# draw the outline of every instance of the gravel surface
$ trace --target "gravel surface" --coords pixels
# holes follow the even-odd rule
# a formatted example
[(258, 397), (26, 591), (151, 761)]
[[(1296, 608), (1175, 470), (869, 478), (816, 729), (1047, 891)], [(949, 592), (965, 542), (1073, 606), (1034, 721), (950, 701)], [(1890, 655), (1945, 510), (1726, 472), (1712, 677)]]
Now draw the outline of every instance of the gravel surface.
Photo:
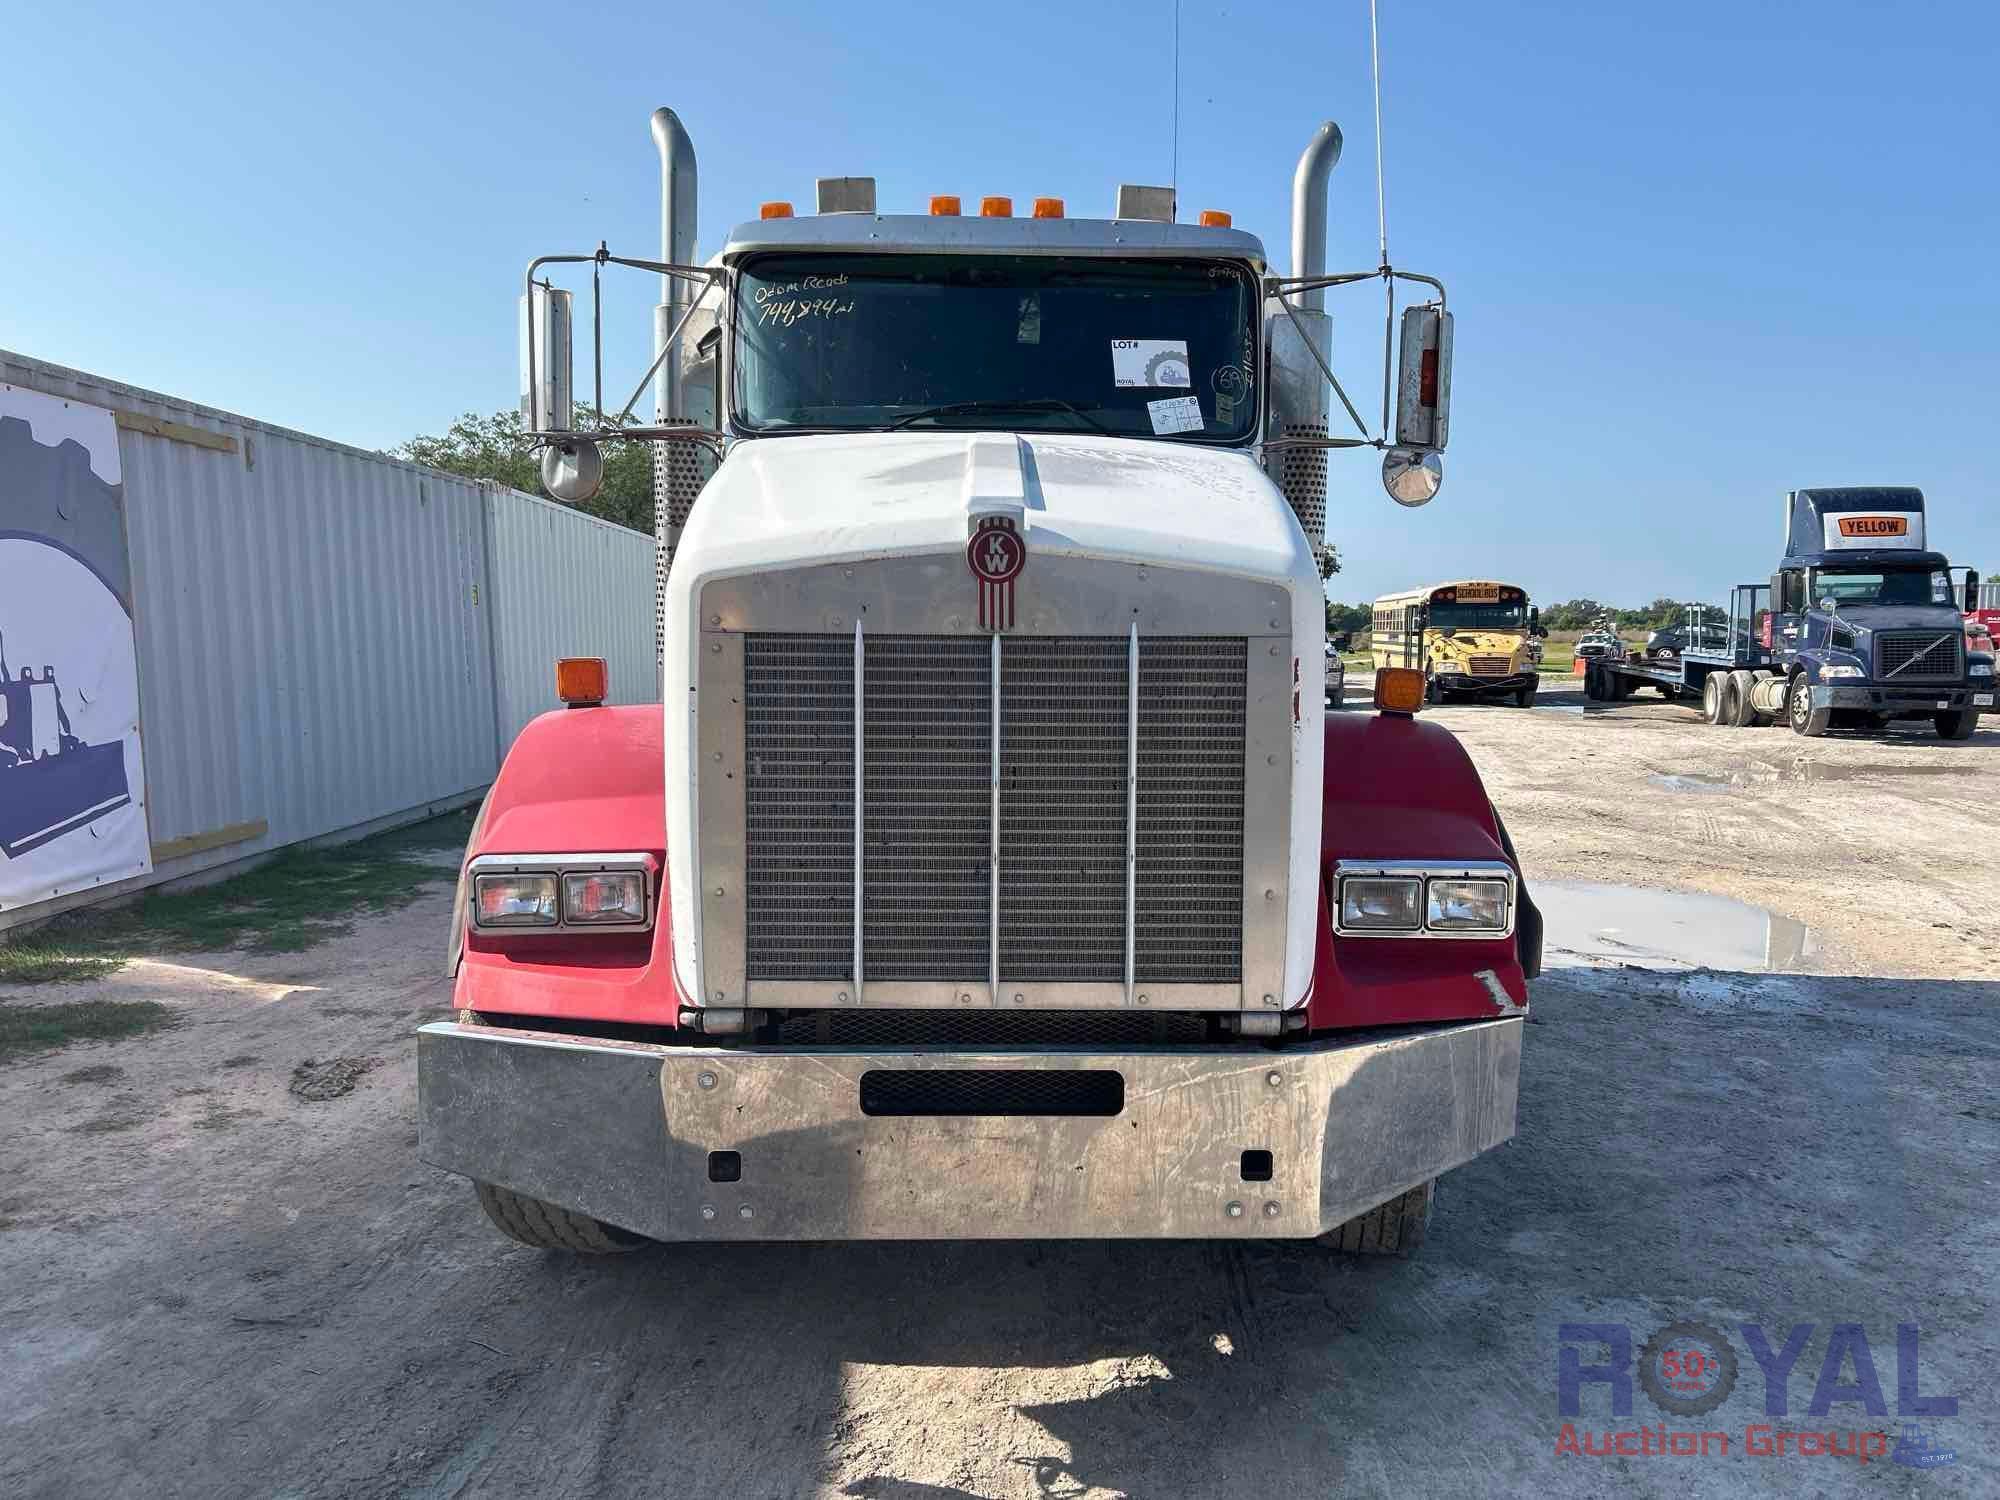
[[(1550, 912), (1565, 963), (1536, 986), (1515, 1142), (1445, 1178), (1429, 1240), (1416, 1260), (1373, 1264), (1294, 1247), (1176, 1243), (664, 1247), (598, 1263), (521, 1249), (488, 1227), (468, 1186), (415, 1160), (413, 1029), (449, 1005), (439, 966), (447, 889), (300, 956), (184, 955), (93, 982), (10, 992), (10, 1003), (150, 997), (184, 1011), (185, 1025), (133, 1041), (81, 1046), (0, 1069), (0, 1495), (868, 1495), (872, 1497), (1355, 1494), (1995, 1493), (2000, 1451), (1990, 1373), (2000, 1362), (2000, 1045), (1994, 1028), (2000, 720), (1962, 746), (1906, 732), (1887, 742), (1707, 728), (1682, 709), (1636, 702), (1585, 714), (1555, 693), (1539, 709), (1442, 708), (1486, 774), (1534, 880), (1645, 886), (1741, 899), (1810, 930), (1810, 940), (1722, 966), (1665, 947), (1632, 960), (1619, 943), (1658, 932), (1643, 901), (1607, 916), (1582, 896)], [(1587, 1387), (1579, 1431), (1695, 1426), (1734, 1435), (1726, 1458), (1559, 1455), (1561, 1324), (1627, 1324), (1634, 1343), (1683, 1318), (1724, 1330), (1742, 1361), (1736, 1389), (1712, 1416), (1680, 1424), (1638, 1396), (1628, 1419)], [(1878, 1459), (1745, 1455), (1745, 1426), (1895, 1433), (1897, 1323), (1922, 1326), (1922, 1391), (1958, 1394), (1960, 1413), (1930, 1424), (1958, 1461), (1925, 1474)], [(1808, 1403), (1834, 1323), (1862, 1325), (1891, 1410), (1874, 1418), (1852, 1401), (1812, 1418)], [(1769, 1418), (1742, 1324), (1814, 1326), (1790, 1384), (1789, 1416)]]

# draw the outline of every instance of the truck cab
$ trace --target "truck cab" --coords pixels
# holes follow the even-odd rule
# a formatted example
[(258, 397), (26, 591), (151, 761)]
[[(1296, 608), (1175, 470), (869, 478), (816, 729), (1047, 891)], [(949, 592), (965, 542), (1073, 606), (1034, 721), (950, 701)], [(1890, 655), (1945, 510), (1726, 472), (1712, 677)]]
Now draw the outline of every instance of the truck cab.
[[(600, 441), (656, 442), (662, 706), (606, 708), (600, 670), (510, 749), (470, 838), (450, 940), (457, 1018), (419, 1034), (420, 1154), (473, 1180), (495, 1225), (529, 1245), (603, 1251), (651, 1240), (1183, 1236), (1320, 1239), (1346, 1249), (1409, 1250), (1422, 1235), (1436, 1177), (1512, 1134), (1522, 1025), (1541, 927), (1504, 827), (1458, 742), (1417, 718), (1422, 682), (1383, 678), (1376, 713), (1328, 714), (1308, 675), (1324, 659), (1327, 449), (1376, 446), (1399, 504), (1434, 493), (1449, 390), (1449, 321), (1439, 302), (1403, 310), (1397, 422), (1366, 442), (1329, 435), (1326, 289), (1324, 258), (1325, 189), (1341, 137), (1324, 125), (1298, 163), (1289, 279), (1221, 212), (1183, 223), (1169, 189), (1123, 186), (1112, 219), (937, 195), (924, 213), (877, 213), (872, 179), (822, 178), (813, 215), (771, 201), (694, 263), (694, 148), (669, 110), (653, 117), (663, 174), (663, 260), (549, 256), (530, 268), (522, 315), (526, 412), (552, 493), (587, 493)], [(567, 296), (535, 276), (555, 264), (634, 265), (660, 273), (654, 422), (569, 433)]]
[(1976, 600), (1977, 575), (1958, 585), (1945, 555), (1926, 549), (1924, 496), (1914, 487), (1800, 489), (1787, 496), (1788, 535), (1784, 561), (1771, 581), (1771, 608), (1763, 626), (1763, 644), (1771, 651), (1771, 670), (1785, 684), (1784, 709), (1793, 729), (1809, 736), (1833, 727), (1883, 728), (1896, 720), (1929, 719), (1941, 737), (1958, 741), (1973, 734), (1980, 713), (1994, 708), (1993, 658), (1969, 651), (1962, 618)]

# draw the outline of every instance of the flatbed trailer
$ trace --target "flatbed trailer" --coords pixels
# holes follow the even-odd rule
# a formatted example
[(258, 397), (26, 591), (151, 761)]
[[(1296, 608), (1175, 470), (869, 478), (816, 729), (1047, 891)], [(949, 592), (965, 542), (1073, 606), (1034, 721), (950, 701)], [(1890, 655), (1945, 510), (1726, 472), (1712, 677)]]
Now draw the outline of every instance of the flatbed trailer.
[[(1696, 704), (1707, 723), (1745, 725), (1770, 722), (1773, 717), (1753, 705), (1755, 682), (1775, 676), (1774, 651), (1766, 644), (1758, 623), (1769, 611), (1770, 587), (1767, 583), (1745, 583), (1732, 587), (1722, 643), (1687, 647), (1674, 659), (1650, 660), (1635, 656), (1586, 658), (1584, 684), (1586, 698), (1595, 701), (1621, 701), (1643, 686), (1656, 688), (1666, 699)], [(1700, 629), (1695, 609), (1689, 612), (1690, 640), (1701, 640), (1714, 634)]]

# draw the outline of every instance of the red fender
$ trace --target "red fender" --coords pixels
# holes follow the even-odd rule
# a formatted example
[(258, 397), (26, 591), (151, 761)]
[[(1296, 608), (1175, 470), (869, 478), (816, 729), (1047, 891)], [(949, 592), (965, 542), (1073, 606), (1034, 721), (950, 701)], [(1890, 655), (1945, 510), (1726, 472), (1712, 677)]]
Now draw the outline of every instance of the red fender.
[(534, 719), (517, 738), (486, 798), (468, 846), (468, 854), (648, 853), (659, 871), (655, 925), (650, 934), (597, 934), (575, 937), (466, 933), (454, 994), (455, 1007), (490, 1013), (663, 1026), (676, 1026), (681, 1001), (675, 984), (665, 869), (663, 710), (658, 704), (553, 711)]
[(1326, 717), (1321, 860), (1320, 924), (1308, 1018), (1312, 1030), (1418, 1023), (1520, 1014), (1528, 1002), (1527, 982), (1515, 939), (1475, 940), (1340, 938), (1332, 936), (1331, 872), (1338, 859), (1510, 860), (1479, 774), (1457, 738), (1436, 725), (1396, 714), (1347, 714)]

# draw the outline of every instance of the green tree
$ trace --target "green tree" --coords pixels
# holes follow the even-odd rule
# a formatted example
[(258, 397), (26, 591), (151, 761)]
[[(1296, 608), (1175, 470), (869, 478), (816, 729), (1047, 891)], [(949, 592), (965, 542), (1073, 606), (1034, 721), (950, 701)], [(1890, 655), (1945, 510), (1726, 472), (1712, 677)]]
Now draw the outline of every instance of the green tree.
[(1326, 606), (1326, 629), (1329, 636), (1344, 633), (1359, 633), (1372, 627), (1372, 606), (1368, 604), (1345, 605), (1328, 599)]
[(1545, 607), (1543, 611), (1543, 624), (1551, 630), (1580, 630), (1589, 628), (1596, 619), (1607, 612), (1606, 607), (1593, 599), (1579, 598)]
[[(468, 411), (439, 436), (418, 435), (389, 450), (393, 456), (472, 478), (489, 480), (540, 495), (539, 453), (522, 437), (520, 412), (507, 410), (483, 417)], [(599, 493), (576, 509), (650, 535), (653, 531), (652, 445), (640, 442), (616, 442), (603, 445), (604, 479)], [(596, 426), (594, 415), (585, 404), (577, 403), (573, 424), (579, 428)]]

